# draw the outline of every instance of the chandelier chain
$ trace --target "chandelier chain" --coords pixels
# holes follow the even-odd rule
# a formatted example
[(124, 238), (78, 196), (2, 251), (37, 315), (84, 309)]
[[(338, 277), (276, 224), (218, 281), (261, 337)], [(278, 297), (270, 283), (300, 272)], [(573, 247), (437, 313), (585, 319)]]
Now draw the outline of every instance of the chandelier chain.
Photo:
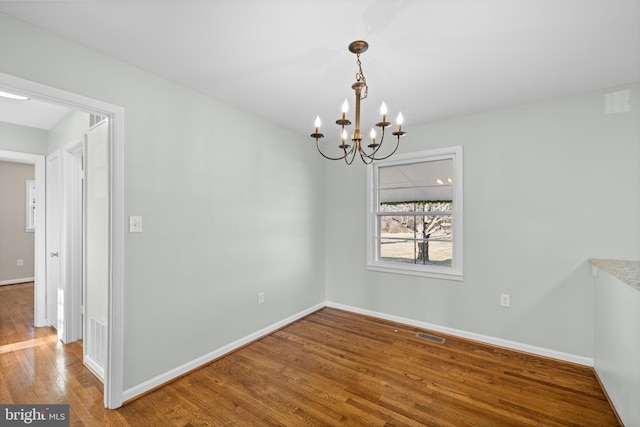
[(356, 54), (357, 58), (357, 62), (359, 70), (356, 74), (356, 78), (358, 82), (362, 82), (364, 85), (364, 93), (360, 95), (360, 99), (362, 100), (368, 97), (368, 86), (366, 82), (366, 78), (364, 75), (362, 68), (362, 64), (360, 60), (360, 54), (359, 52)]

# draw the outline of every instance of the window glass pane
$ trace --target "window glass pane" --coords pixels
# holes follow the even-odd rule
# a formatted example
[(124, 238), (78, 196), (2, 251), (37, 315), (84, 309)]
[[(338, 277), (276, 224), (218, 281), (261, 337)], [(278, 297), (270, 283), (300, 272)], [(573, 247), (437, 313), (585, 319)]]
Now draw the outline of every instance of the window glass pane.
[(382, 213), (389, 213), (416, 212), (416, 208), (420, 209), (422, 207), (413, 203), (393, 203), (381, 202), (378, 210)]
[(443, 200), (439, 201), (418, 201), (406, 203), (400, 202), (381, 202), (379, 208), (379, 213), (395, 213), (400, 214), (405, 213), (409, 214), (420, 213), (426, 213), (435, 212), (445, 214), (450, 214), (453, 205), (451, 200)]
[(378, 217), (379, 253), (380, 259), (384, 261), (410, 262), (416, 264), (423, 264), (451, 266), (452, 258), (452, 227), (451, 214), (445, 215), (382, 215)]
[(385, 205), (399, 203), (433, 201), (451, 201), (453, 197), (453, 159), (430, 161), (379, 167), (378, 172), (378, 195), (379, 209), (383, 211)]
[(27, 180), (26, 183), (26, 229), (32, 231), (34, 230), (36, 223), (36, 188), (35, 181), (31, 180)]
[(380, 239), (380, 260), (425, 265), (435, 265), (447, 267), (451, 267), (452, 263), (452, 241), (424, 240), (393, 238), (383, 238)]
[(416, 246), (414, 240), (401, 239), (395, 238), (391, 239), (382, 237), (380, 240), (380, 259), (384, 261), (404, 262), (409, 263), (415, 263), (416, 255)]

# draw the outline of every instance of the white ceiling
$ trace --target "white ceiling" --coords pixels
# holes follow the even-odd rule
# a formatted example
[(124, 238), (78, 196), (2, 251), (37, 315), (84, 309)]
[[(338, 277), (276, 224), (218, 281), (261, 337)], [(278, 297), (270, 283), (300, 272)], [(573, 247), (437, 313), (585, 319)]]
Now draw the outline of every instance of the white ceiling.
[(61, 119), (69, 113), (70, 109), (59, 105), (55, 105), (50, 103), (32, 99), (27, 101), (9, 99), (0, 97), (0, 121), (46, 130), (50, 129)]
[(406, 121), (402, 129), (411, 132), (412, 125), (632, 82), (640, 80), (640, 0), (208, 0), (95, 0), (91, 1), (0, 1), (0, 11), (45, 29), (304, 134), (311, 134), (316, 114), (323, 118), (325, 134), (335, 120), (346, 97), (354, 108), (351, 85), (355, 79), (355, 56), (346, 49), (351, 40), (367, 40), (371, 47), (361, 57), (370, 95), (363, 103), (363, 133), (367, 134), (368, 123), (378, 122), (377, 112), (382, 99), (387, 103), (391, 119), (401, 110)]

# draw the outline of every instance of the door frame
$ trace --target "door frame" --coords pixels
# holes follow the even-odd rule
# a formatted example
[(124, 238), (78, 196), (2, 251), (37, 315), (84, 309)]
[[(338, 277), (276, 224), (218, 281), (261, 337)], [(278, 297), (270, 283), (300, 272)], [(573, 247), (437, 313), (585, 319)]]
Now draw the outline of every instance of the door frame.
[[(65, 273), (66, 257), (62, 245), (62, 238), (64, 234), (63, 224), (64, 220), (62, 209), (64, 188), (62, 178), (63, 166), (61, 150), (58, 149), (46, 155), (45, 160), (46, 198), (45, 203), (47, 213), (44, 218), (45, 226), (45, 246), (46, 292), (46, 303), (47, 323), (56, 329), (59, 341), (67, 342), (66, 337), (64, 323), (60, 318), (64, 316), (61, 309), (66, 305), (64, 295)], [(56, 270), (54, 263), (57, 263), (57, 278), (53, 277)], [(53, 259), (53, 251), (55, 251), (57, 259)]]
[(48, 314), (48, 310), (46, 306), (46, 294), (47, 290), (46, 273), (46, 229), (45, 225), (46, 211), (45, 195), (46, 193), (45, 156), (41, 155), (4, 150), (0, 150), (0, 161), (19, 163), (35, 165), (36, 196), (36, 207), (37, 205), (36, 220), (38, 225), (34, 230), (34, 327), (46, 326), (51, 324)]
[[(123, 317), (124, 303), (124, 234), (125, 230), (124, 211), (124, 109), (116, 105), (0, 72), (0, 89), (23, 94), (32, 98), (67, 106), (74, 109), (109, 117), (110, 139), (108, 144), (107, 161), (108, 204), (109, 208), (108, 219), (109, 226), (108, 295), (107, 343), (104, 384), (104, 404), (106, 408), (119, 408), (123, 402), (123, 353), (124, 331)], [(35, 258), (45, 255), (41, 245)], [(39, 267), (43, 265), (42, 258)]]

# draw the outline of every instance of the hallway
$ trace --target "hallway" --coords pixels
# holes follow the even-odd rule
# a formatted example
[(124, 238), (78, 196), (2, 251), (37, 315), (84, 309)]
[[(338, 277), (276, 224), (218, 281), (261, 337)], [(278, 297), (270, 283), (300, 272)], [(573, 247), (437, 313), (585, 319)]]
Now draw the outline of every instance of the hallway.
[(70, 411), (71, 425), (109, 425), (105, 417), (118, 420), (118, 412), (103, 409), (103, 384), (82, 364), (82, 344), (78, 342), (66, 344), (59, 343), (55, 329), (50, 327), (34, 328), (33, 316), (34, 284), (30, 282), (12, 285), (0, 286), (0, 373), (0, 403), (33, 404), (43, 403), (60, 404), (67, 403), (71, 405)]

